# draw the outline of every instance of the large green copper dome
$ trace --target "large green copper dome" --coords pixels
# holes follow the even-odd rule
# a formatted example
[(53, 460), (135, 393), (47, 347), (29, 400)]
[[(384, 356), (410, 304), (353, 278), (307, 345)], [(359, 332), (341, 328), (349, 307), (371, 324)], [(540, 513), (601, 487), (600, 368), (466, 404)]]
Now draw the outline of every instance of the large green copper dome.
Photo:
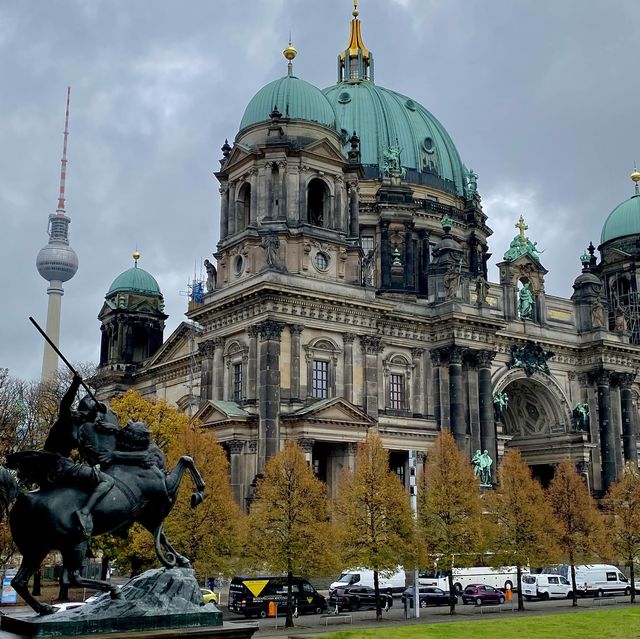
[(161, 291), (157, 282), (153, 276), (143, 269), (134, 266), (117, 276), (111, 285), (107, 293), (106, 298), (115, 293), (123, 292), (143, 294), (154, 297), (162, 297)]
[(629, 235), (640, 235), (640, 194), (636, 194), (627, 200), (618, 205), (610, 214), (604, 224), (601, 234), (601, 244)]
[(283, 117), (306, 120), (318, 123), (336, 129), (336, 115), (330, 103), (319, 89), (311, 84), (292, 75), (287, 75), (266, 85), (255, 94), (246, 108), (240, 124), (240, 130), (257, 123), (268, 121), (273, 110), (276, 105)]
[[(429, 111), (412, 99), (388, 89), (376, 85), (370, 80), (357, 82), (341, 82), (322, 91), (335, 108), (341, 126), (350, 134), (355, 131), (360, 140), (361, 162), (375, 178), (381, 175), (384, 151), (391, 147), (399, 147), (401, 165), (409, 170), (407, 180), (424, 182), (462, 196), (465, 189), (465, 170), (457, 150), (447, 131)], [(427, 179), (419, 179), (421, 174)]]

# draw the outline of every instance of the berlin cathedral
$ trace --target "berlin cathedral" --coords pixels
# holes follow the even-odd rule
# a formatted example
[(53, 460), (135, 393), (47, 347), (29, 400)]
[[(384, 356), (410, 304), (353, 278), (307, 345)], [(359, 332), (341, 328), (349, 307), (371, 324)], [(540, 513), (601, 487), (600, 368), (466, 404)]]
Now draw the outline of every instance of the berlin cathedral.
[(571, 458), (596, 497), (621, 475), (625, 462), (638, 462), (637, 430), (640, 390), (635, 376), (640, 366), (640, 172), (631, 174), (630, 197), (604, 216), (599, 247), (588, 246), (580, 258), (570, 299), (545, 294), (545, 267), (523, 217), (514, 221), (514, 238), (498, 264), (499, 282), (488, 281), (490, 222), (477, 187), (477, 175), (464, 165), (452, 140), (440, 122), (417, 101), (376, 84), (373, 53), (365, 46), (355, 2), (347, 46), (338, 56), (337, 83), (322, 90), (294, 74), (295, 47), (286, 47), (287, 74), (259, 89), (247, 106), (232, 144), (225, 141), (217, 175), (221, 197), (219, 240), (204, 282), (194, 284), (185, 321), (166, 339), (163, 334), (165, 316), (162, 292), (154, 278), (136, 264), (113, 280), (100, 312), (101, 334), (100, 365), (104, 398), (132, 387), (148, 397), (162, 398), (198, 419), (227, 450), (234, 494), (244, 506), (267, 460), (289, 439), (299, 442), (318, 477), (334, 492), (341, 469), (353, 467), (357, 445), (371, 428), (379, 430), (396, 474), (408, 485), (409, 460), (416, 452), (419, 473), (438, 431), (449, 430), (470, 460), (480, 451), (491, 458), (491, 482), (507, 449), (516, 447), (542, 485), (548, 485), (558, 461)]

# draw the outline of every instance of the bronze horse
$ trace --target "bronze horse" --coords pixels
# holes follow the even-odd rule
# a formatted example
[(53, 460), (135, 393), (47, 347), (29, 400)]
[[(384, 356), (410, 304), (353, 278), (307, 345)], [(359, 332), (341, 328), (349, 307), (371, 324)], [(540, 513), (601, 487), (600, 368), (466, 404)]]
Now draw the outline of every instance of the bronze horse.
[[(8, 516), (13, 538), (22, 556), (22, 563), (11, 583), (19, 595), (39, 614), (48, 614), (54, 611), (53, 607), (34, 598), (29, 591), (28, 582), (50, 551), (57, 550), (62, 554), (65, 581), (72, 586), (88, 587), (110, 592), (113, 598), (119, 598), (119, 589), (106, 581), (84, 578), (80, 573), (87, 549), (88, 540), (78, 528), (74, 515), (88, 499), (91, 489), (69, 482), (51, 483), (46, 480), (47, 468), (54, 468), (59, 456), (45, 451), (36, 451), (22, 455), (31, 456), (31, 469), (35, 464), (40, 470), (39, 489), (22, 493), (12, 473), (0, 466), (0, 509), (7, 510), (14, 501)], [(118, 461), (115, 442), (118, 428), (100, 422), (83, 424), (79, 438), (83, 455), (92, 465), (100, 461), (104, 472), (115, 481), (107, 494), (97, 502), (92, 511), (94, 536), (112, 532), (124, 534), (134, 522), (138, 522), (153, 535), (156, 554), (165, 567), (189, 567), (189, 560), (177, 552), (168, 541), (163, 530), (163, 521), (173, 507), (183, 475), (188, 470), (197, 488), (190, 499), (193, 508), (202, 501), (205, 484), (191, 457), (182, 456), (170, 472), (164, 471), (164, 457), (154, 444), (155, 453), (147, 464), (129, 464)], [(17, 461), (9, 463), (18, 466), (26, 460)]]

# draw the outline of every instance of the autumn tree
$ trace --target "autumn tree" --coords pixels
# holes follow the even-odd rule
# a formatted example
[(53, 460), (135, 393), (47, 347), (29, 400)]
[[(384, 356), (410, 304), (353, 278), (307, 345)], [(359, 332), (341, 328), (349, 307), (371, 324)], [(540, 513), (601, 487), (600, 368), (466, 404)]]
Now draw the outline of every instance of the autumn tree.
[(598, 555), (604, 545), (604, 534), (603, 520), (590, 494), (586, 484), (577, 472), (574, 463), (565, 458), (558, 466), (548, 489), (548, 496), (559, 531), (557, 537), (560, 550), (570, 564), (573, 601), (573, 606), (577, 606), (577, 586), (575, 576), (575, 565), (580, 562), (589, 560)]
[(503, 457), (498, 474), (498, 485), (495, 491), (487, 493), (485, 501), (487, 530), (492, 550), (491, 563), (494, 567), (507, 566), (515, 566), (517, 571), (516, 586), (518, 590), (518, 610), (524, 610), (521, 582), (522, 568), (532, 563), (536, 565), (547, 563), (558, 554), (553, 538), (553, 516), (550, 505), (539, 482), (533, 479), (529, 467), (523, 462), (519, 450), (512, 449)]
[[(167, 456), (170, 469), (175, 464), (179, 456), (188, 455), (193, 458), (206, 484), (205, 501), (195, 509), (190, 508), (190, 491), (181, 489), (172, 511), (165, 521), (165, 530), (173, 545), (190, 559), (202, 578), (220, 573), (229, 574), (242, 546), (245, 527), (243, 513), (233, 499), (230, 488), (228, 463), (223, 449), (215, 440), (213, 433), (202, 430), (200, 425), (162, 400), (144, 398), (136, 391), (128, 391), (123, 395), (115, 398), (110, 402), (113, 410), (118, 414), (121, 425), (130, 420), (147, 422), (155, 441)], [(150, 535), (141, 526), (133, 525), (129, 542), (118, 558), (129, 567), (134, 574), (154, 565), (157, 561)]]
[(249, 517), (250, 533), (248, 547), (249, 555), (258, 563), (275, 572), (286, 572), (288, 589), (286, 620), (285, 627), (293, 627), (293, 574), (305, 575), (326, 574), (336, 566), (336, 558), (332, 547), (326, 485), (316, 478), (299, 445), (289, 440), (280, 452), (270, 458), (265, 467), (263, 478), (258, 482)]
[(472, 565), (475, 553), (479, 551), (481, 543), (481, 507), (479, 483), (468, 460), (458, 447), (451, 433), (442, 432), (438, 436), (427, 456), (427, 462), (418, 496), (418, 518), (421, 535), (427, 545), (427, 554), (448, 575), (450, 598), (450, 613), (455, 614), (456, 600), (453, 577), (453, 566), (465, 566)]
[(382, 620), (382, 613), (379, 586), (379, 576), (395, 572), (399, 564), (410, 565), (415, 563), (415, 528), (409, 502), (409, 496), (396, 475), (389, 467), (389, 458), (378, 433), (370, 431), (365, 441), (358, 445), (354, 471), (345, 471), (340, 481), (336, 503), (335, 520), (338, 532), (337, 537), (343, 556), (349, 565), (373, 570), (376, 605), (376, 620)]
[(631, 603), (635, 603), (635, 560), (640, 554), (640, 475), (636, 464), (628, 462), (625, 466), (622, 478), (611, 486), (605, 500), (609, 514), (607, 527), (615, 553), (629, 567), (631, 587)]

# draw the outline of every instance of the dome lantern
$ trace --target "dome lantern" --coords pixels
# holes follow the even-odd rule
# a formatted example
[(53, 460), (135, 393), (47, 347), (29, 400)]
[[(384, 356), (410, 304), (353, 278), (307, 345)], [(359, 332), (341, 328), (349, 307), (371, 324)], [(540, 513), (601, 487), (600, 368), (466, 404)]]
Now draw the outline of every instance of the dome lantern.
[(358, 18), (357, 0), (354, 0), (353, 19), (351, 20), (349, 41), (346, 49), (339, 54), (338, 59), (338, 82), (346, 82), (355, 83), (365, 81), (374, 81), (374, 75), (373, 54), (365, 47), (361, 32), (360, 20)]

